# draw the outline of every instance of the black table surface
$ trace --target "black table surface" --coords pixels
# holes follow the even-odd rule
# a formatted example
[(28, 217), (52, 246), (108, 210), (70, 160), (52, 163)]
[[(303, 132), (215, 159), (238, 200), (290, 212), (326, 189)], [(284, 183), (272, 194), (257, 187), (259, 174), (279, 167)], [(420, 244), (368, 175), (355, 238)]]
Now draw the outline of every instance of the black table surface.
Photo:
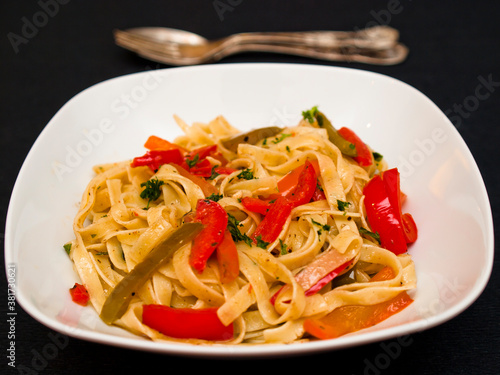
[[(243, 54), (226, 58), (223, 63), (258, 62), (289, 62), (348, 67), (381, 73), (401, 80), (421, 91), (449, 116), (475, 157), (488, 191), (495, 222), (499, 212), (499, 175), (496, 171), (499, 159), (500, 79), (500, 3), (492, 1), (413, 1), (409, 0), (355, 1), (340, 0), (282, 1), (238, 0), (154, 1), (93, 1), (42, 0), (38, 1), (2, 1), (0, 5), (1, 51), (0, 149), (2, 154), (0, 173), (1, 224), (4, 229), (10, 195), (23, 161), (40, 132), (59, 108), (76, 94), (94, 84), (115, 77), (144, 70), (149, 67), (170, 68), (166, 65), (152, 63), (114, 45), (112, 29), (142, 26), (164, 26), (192, 31), (209, 38), (215, 38), (242, 31), (351, 30), (378, 24), (387, 24), (399, 30), (402, 40), (411, 50), (405, 63), (393, 66), (377, 66), (354, 63), (328, 62), (264, 53)], [(9, 367), (7, 355), (8, 337), (6, 276), (1, 278), (0, 372), (26, 374), (91, 374), (130, 373), (154, 368), (160, 370), (206, 370), (241, 371), (247, 364), (257, 371), (268, 370), (271, 363), (281, 373), (296, 368), (298, 364), (338, 374), (500, 374), (500, 290), (499, 265), (496, 259), (490, 282), (475, 303), (454, 319), (431, 329), (413, 334), (389, 357), (386, 350), (398, 339), (335, 351), (289, 358), (259, 359), (231, 361), (189, 358), (129, 350), (70, 338), (56, 353), (48, 351), (52, 331), (21, 310), (16, 318), (16, 337), (15, 368)], [(476, 89), (485, 79), (490, 82), (491, 96), (478, 98)]]

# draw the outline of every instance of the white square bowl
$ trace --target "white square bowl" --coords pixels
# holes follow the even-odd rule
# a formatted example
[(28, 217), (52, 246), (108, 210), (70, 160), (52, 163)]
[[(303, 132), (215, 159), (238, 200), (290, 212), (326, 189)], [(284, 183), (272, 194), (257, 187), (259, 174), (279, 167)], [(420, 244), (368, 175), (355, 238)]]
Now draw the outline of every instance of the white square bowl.
[[(149, 71), (112, 79), (96, 85), (77, 95), (61, 108), (41, 133), (24, 162), (14, 188), (8, 212), (5, 239), (5, 257), (8, 274), (15, 277), (16, 301), (33, 317), (47, 326), (64, 334), (91, 341), (130, 348), (182, 355), (221, 357), (279, 356), (337, 349), (387, 339), (429, 328), (451, 319), (472, 304), (486, 286), (492, 269), (494, 245), (492, 217), (485, 186), (470, 151), (447, 117), (423, 94), (398, 80), (378, 74), (351, 69), (309, 65), (281, 64), (220, 64)], [(171, 140), (182, 133), (171, 118), (176, 113), (188, 123), (196, 121), (206, 122), (221, 114), (242, 131), (272, 124), (295, 125), (303, 111), (316, 105), (330, 118), (336, 127), (348, 126), (400, 171), (403, 189), (408, 196), (405, 211), (412, 214), (419, 228), (419, 240), (409, 249), (416, 266), (418, 285), (413, 297), (415, 301), (409, 308), (374, 327), (335, 339), (290, 345), (226, 346), (201, 346), (152, 342), (101, 322), (92, 307), (81, 308), (70, 301), (68, 290), (78, 279), (61, 245), (73, 238), (72, 224), (83, 190), (92, 176), (92, 166), (100, 163), (126, 160), (143, 153), (143, 143), (151, 133)]]

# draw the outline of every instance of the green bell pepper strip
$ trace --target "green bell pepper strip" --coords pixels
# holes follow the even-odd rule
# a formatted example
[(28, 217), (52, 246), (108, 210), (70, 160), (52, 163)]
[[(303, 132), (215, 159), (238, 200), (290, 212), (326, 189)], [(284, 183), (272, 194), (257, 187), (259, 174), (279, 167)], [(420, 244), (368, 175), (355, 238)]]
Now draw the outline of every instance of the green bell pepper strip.
[(239, 144), (244, 143), (255, 145), (255, 144), (264, 139), (279, 134), (283, 129), (283, 128), (271, 126), (272, 127), (265, 127), (252, 130), (244, 133), (238, 134), (229, 138), (222, 140), (222, 145), (227, 149), (234, 152), (237, 152), (238, 146)]
[(159, 266), (172, 257), (177, 250), (191, 241), (203, 228), (203, 224), (195, 221), (190, 223), (185, 223), (177, 229), (166, 239), (148, 253), (143, 260), (134, 267), (114, 288), (104, 303), (100, 315), (101, 319), (107, 324), (111, 324), (122, 316), (126, 310), (134, 294), (153, 274)]
[(342, 137), (329, 120), (322, 112), (316, 111), (314, 115), (319, 127), (326, 129), (330, 141), (338, 147), (342, 153), (348, 156), (353, 157), (358, 156), (356, 148), (354, 144), (348, 141)]

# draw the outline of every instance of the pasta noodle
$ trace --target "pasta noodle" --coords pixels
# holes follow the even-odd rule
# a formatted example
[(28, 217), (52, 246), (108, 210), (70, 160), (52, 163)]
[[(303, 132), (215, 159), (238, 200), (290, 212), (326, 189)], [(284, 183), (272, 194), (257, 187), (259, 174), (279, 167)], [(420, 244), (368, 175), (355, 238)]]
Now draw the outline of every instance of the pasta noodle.
[[(170, 337), (144, 324), (142, 316), (143, 305), (152, 304), (201, 310), (216, 307), (218, 317), (224, 326), (234, 325), (234, 334), (229, 339), (216, 341), (227, 345), (301, 342), (314, 339), (303, 324), (306, 319), (319, 319), (343, 306), (370, 306), (392, 299), (400, 293), (415, 288), (416, 284), (414, 265), (408, 253), (398, 254), (382, 247), (373, 236), (365, 210), (363, 189), (371, 178), (387, 169), (384, 159), (364, 167), (342, 152), (321, 126), (304, 118), (295, 126), (284, 128), (276, 135), (261, 139), (254, 144), (242, 142), (233, 152), (224, 141), (241, 133), (220, 115), (208, 123), (187, 124), (175, 115), (175, 120), (185, 134), (172, 142), (187, 153), (205, 146), (216, 146), (217, 153), (206, 156), (212, 172), (210, 178), (202, 177), (205, 186), (187, 174), (175, 163), (161, 164), (156, 170), (146, 166), (133, 166), (130, 160), (95, 166), (96, 175), (86, 187), (74, 224), (75, 237), (71, 242), (70, 257), (97, 313), (101, 313), (106, 301), (120, 282), (157, 247), (196, 212), (198, 201), (207, 199), (209, 191), (228, 215), (230, 223), (236, 224), (232, 237), (237, 249), (238, 275), (230, 281), (225, 283), (216, 256), (210, 256), (202, 273), (198, 271), (189, 263), (193, 242), (182, 246), (165, 262), (159, 265), (133, 296), (126, 310), (113, 324), (150, 339), (206, 343), (211, 342), (204, 339)], [(276, 238), (263, 244), (251, 237), (267, 215), (249, 209), (244, 203), (244, 198), (257, 198), (271, 205), (280, 193), (280, 180), (304, 165), (306, 161), (315, 163), (318, 190), (324, 195), (292, 208)], [(342, 268), (333, 280), (329, 280), (315, 293), (307, 294), (333, 266)], [(373, 275), (387, 267), (392, 270), (392, 278), (372, 282)], [(146, 198), (143, 193), (148, 182), (157, 182), (157, 196)], [(225, 173), (214, 173), (216, 167), (226, 167)], [(250, 173), (250, 177), (242, 178), (242, 172)]]

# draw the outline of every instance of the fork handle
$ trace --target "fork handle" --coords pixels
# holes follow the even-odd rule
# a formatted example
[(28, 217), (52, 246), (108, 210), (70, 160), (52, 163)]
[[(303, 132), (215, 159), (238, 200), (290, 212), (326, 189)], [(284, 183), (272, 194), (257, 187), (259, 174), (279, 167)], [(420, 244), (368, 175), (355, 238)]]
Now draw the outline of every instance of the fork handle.
[(405, 60), (408, 55), (409, 51), (405, 45), (398, 43), (391, 48), (379, 50), (364, 48), (336, 48), (312, 47), (301, 45), (296, 45), (273, 43), (275, 44), (251, 43), (244, 43), (221, 49), (218, 53), (214, 55), (211, 61), (214, 62), (230, 55), (246, 52), (264, 52), (298, 56), (329, 61), (357, 62), (366, 64), (381, 65), (393, 65), (398, 64)]
[(353, 47), (358, 48), (369, 48), (375, 50), (380, 50), (393, 47), (397, 42), (399, 38), (399, 32), (388, 26), (374, 26), (374, 27), (353, 31), (318, 31), (296, 32), (250, 32), (233, 34), (219, 41), (225, 47), (236, 44), (246, 43), (251, 44), (270, 43), (274, 43), (294, 45), (304, 45), (312, 47), (331, 48)]

